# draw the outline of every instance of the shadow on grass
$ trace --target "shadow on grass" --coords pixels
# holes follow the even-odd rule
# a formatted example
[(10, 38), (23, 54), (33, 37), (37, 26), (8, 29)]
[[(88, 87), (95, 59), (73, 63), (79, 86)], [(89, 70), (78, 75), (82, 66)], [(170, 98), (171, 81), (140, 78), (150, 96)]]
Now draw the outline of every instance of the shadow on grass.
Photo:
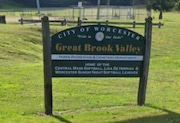
[(73, 122), (69, 121), (66, 119), (60, 116), (54, 115), (51, 116), (54, 118), (55, 118), (61, 122), (67, 123), (71, 123)]
[[(153, 114), (158, 116), (144, 117), (142, 117), (134, 119), (131, 119), (123, 121), (115, 121), (110, 123), (180, 123), (180, 114), (175, 112), (173, 112), (169, 110), (157, 107), (150, 105), (146, 105), (144, 106), (148, 107), (158, 110), (162, 111), (166, 114), (162, 115)], [(59, 122), (69, 123), (73, 123), (72, 122), (60, 116), (56, 115), (52, 115), (50, 116), (56, 119), (60, 121)]]
[(180, 114), (173, 112), (169, 110), (157, 107), (150, 105), (145, 105), (145, 106), (156, 109), (156, 110), (160, 110), (166, 113), (167, 114), (157, 116), (147, 117), (143, 117), (135, 119), (132, 119), (124, 121), (116, 121), (111, 123), (180, 123)]

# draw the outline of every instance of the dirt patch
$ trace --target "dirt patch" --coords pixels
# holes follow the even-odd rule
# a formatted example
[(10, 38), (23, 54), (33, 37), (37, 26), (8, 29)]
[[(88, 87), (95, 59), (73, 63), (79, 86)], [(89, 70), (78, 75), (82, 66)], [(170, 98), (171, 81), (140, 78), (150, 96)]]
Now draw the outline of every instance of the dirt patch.
[(18, 19), (19, 21), (20, 17), (6, 17), (6, 21), (7, 23), (10, 22), (19, 22)]

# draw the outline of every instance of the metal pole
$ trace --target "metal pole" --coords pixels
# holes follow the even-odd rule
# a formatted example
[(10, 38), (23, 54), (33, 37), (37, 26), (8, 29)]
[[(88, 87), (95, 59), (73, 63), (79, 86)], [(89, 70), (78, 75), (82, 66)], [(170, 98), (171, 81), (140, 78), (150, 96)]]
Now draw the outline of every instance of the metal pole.
[(97, 20), (101, 19), (100, 18), (100, 4), (101, 0), (98, 0), (97, 3), (97, 8), (98, 6), (97, 11)]
[(39, 0), (36, 0), (38, 12), (39, 17), (41, 17), (41, 15), (40, 4)]
[(109, 19), (109, 14), (110, 4), (110, 0), (107, 0), (107, 8), (108, 6), (107, 11), (107, 19)]
[(134, 13), (135, 9), (134, 11), (135, 7), (135, 3), (134, 0), (133, 1), (133, 15), (132, 19), (135, 19), (135, 11)]

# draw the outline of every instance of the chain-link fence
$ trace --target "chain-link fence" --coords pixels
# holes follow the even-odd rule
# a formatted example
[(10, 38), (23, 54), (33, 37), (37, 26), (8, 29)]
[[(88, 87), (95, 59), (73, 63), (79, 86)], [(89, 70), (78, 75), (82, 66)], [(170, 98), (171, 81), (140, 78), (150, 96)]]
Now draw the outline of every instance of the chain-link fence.
[[(33, 9), (15, 10), (5, 10), (1, 11), (0, 9), (0, 15), (2, 14), (8, 16), (15, 16), (20, 18), (35, 19), (40, 18), (40, 16), (44, 16), (45, 15), (52, 19), (65, 19), (63, 18), (70, 19), (76, 19), (79, 17), (82, 19), (90, 20), (94, 20), (97, 19), (98, 11), (98, 10), (97, 6), (90, 6), (78, 7), (72, 6), (68, 8), (62, 8), (64, 7), (58, 8), (41, 8), (41, 15), (38, 15), (37, 9)], [(147, 17), (147, 11), (145, 7), (146, 6), (100, 6), (99, 17), (99, 19), (114, 20), (125, 20), (134, 19), (138, 20), (143, 19), (146, 17)]]

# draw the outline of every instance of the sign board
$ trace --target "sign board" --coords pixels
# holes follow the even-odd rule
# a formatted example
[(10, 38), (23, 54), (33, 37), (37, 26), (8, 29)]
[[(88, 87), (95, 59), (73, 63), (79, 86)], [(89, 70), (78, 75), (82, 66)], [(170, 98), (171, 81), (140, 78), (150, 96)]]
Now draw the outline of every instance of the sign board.
[(51, 47), (52, 77), (140, 77), (142, 70), (142, 66), (144, 57), (145, 45), (145, 38), (141, 35), (137, 33), (127, 29), (113, 26), (103, 25), (90, 25), (86, 26), (75, 27), (62, 31), (55, 34), (51, 37)]
[(145, 104), (146, 93), (146, 89), (148, 77), (149, 64), (150, 58), (151, 41), (152, 35), (152, 18), (146, 18), (144, 33), (145, 35), (144, 37), (137, 33), (127, 29), (113, 26), (101, 25), (81, 26), (72, 28), (59, 32), (55, 34), (50, 38), (49, 18), (45, 15), (42, 19), (43, 50), (44, 72), (44, 92), (45, 110), (45, 114), (52, 115), (52, 106), (53, 102), (52, 97), (52, 77), (140, 77), (139, 82), (138, 94), (137, 103), (141, 106)]

